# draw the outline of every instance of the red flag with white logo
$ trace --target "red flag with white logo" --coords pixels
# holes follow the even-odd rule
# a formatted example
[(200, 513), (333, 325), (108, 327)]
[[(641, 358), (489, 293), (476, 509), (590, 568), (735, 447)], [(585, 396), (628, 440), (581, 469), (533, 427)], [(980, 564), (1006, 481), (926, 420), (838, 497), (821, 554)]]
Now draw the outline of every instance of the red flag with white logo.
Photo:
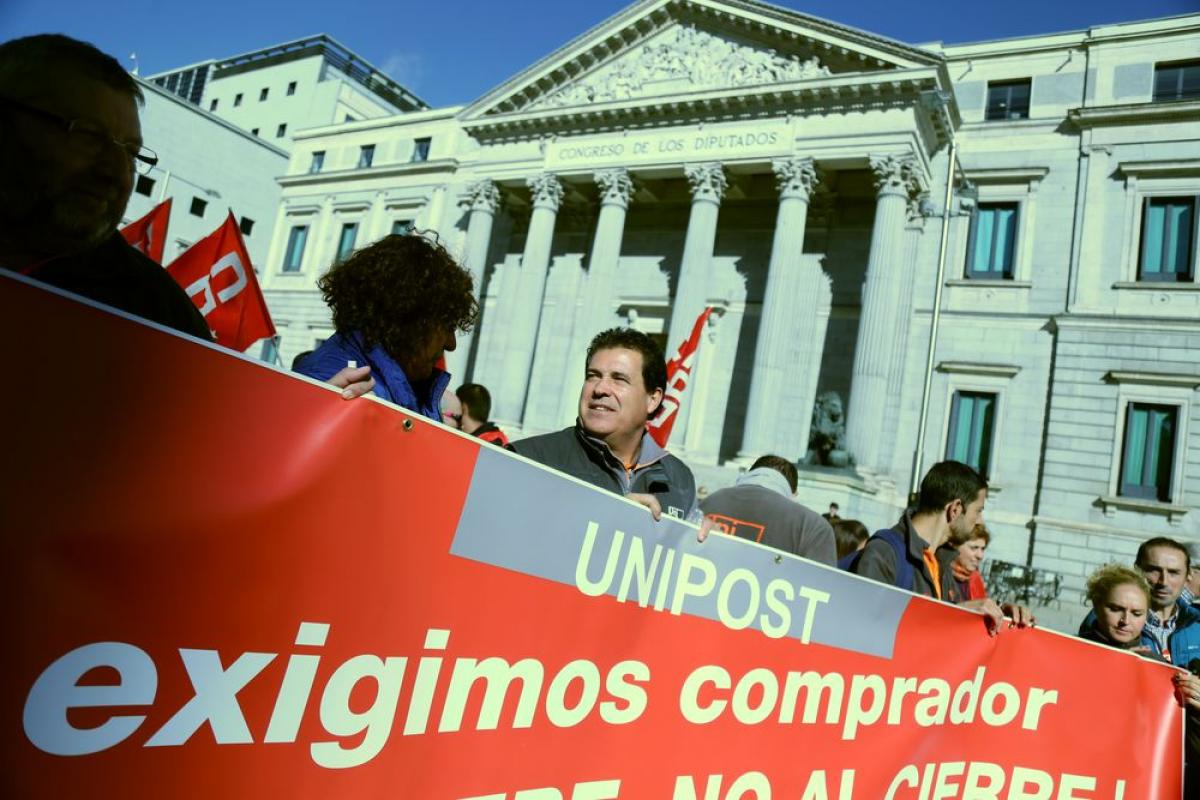
[(126, 225), (120, 232), (128, 243), (157, 263), (162, 263), (172, 200), (168, 198), (141, 218)]
[(274, 327), (234, 216), (231, 212), (226, 221), (213, 233), (199, 241), (172, 262), (166, 271), (184, 288), (206, 320), (218, 343), (241, 352), (258, 340), (276, 335)]
[(658, 414), (648, 422), (650, 436), (662, 447), (666, 447), (680, 406), (682, 395), (689, 381), (705, 324), (714, 307), (708, 307), (698, 317), (689, 336), (680, 346), (676, 354), (666, 365), (667, 375), (667, 384), (662, 404)]

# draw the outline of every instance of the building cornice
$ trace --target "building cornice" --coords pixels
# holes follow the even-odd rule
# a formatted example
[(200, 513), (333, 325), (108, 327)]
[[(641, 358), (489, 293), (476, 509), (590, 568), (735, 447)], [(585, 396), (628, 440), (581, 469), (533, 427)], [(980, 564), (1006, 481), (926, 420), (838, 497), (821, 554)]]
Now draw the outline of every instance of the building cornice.
[(1200, 101), (1174, 101), (1172, 102), (1147, 102), (1130, 104), (1075, 108), (1068, 111), (1068, 121), (1077, 128), (1082, 129), (1096, 127), (1167, 122), (1193, 123), (1200, 118)]
[(417, 162), (409, 162), (316, 173), (307, 173), (281, 176), (278, 180), (279, 184), (285, 188), (312, 186), (339, 182), (381, 178), (452, 174), (458, 170), (459, 163), (457, 159), (447, 158)]
[(972, 182), (978, 184), (1014, 184), (1023, 183), (1028, 184), (1042, 180), (1049, 172), (1049, 167), (1030, 167), (1021, 168), (964, 169), (963, 173)]
[[(849, 110), (885, 107), (891, 103), (914, 104), (919, 92), (939, 87), (939, 69), (930, 67), (910, 70), (866, 73), (773, 85), (748, 86), (547, 109), (461, 120), (467, 133), (482, 138), (530, 135), (546, 132), (568, 131), (581, 133), (594, 130), (652, 127), (667, 119), (681, 123), (710, 118), (713, 112), (725, 114), (754, 110), (767, 114), (789, 113), (795, 115), (810, 111)], [(945, 136), (941, 115), (931, 115), (939, 134)], [(956, 108), (954, 123), (958, 124)]]
[(1122, 174), (1129, 177), (1148, 178), (1183, 177), (1200, 175), (1200, 157), (1190, 159), (1173, 159), (1149, 161), (1129, 161), (1120, 163), (1118, 169)]
[(1200, 375), (1194, 374), (1160, 373), (1137, 371), (1125, 371), (1113, 370), (1105, 374), (1104, 379), (1107, 383), (1149, 385), (1163, 387), (1180, 387), (1194, 390), (1200, 386)]
[(1020, 366), (1014, 365), (965, 362), (945, 362), (938, 363), (937, 370), (944, 373), (967, 374), (981, 376), (1011, 378), (1020, 372)]

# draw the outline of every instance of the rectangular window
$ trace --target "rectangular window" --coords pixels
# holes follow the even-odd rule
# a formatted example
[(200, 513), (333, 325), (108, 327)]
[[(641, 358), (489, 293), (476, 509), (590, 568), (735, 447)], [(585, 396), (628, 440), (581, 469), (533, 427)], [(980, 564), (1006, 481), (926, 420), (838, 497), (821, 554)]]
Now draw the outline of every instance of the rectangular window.
[(135, 184), (135, 191), (138, 193), (148, 197), (151, 196), (155, 182), (155, 180), (144, 175), (138, 175)]
[(412, 231), (414, 227), (414, 222), (411, 220), (401, 219), (403, 220), (394, 220), (391, 233), (397, 235), (406, 235)]
[(269, 92), (269, 88), (263, 88), (260, 90), (260, 94), (259, 101), (261, 102), (267, 100)]
[(1127, 408), (1120, 476), (1119, 495), (1166, 502), (1171, 500), (1171, 484), (1175, 447), (1178, 407), (1144, 403), (1130, 403)]
[(958, 461), (970, 465), (986, 478), (989, 474), (994, 425), (994, 420), (997, 396), (992, 393), (957, 391), (953, 394), (945, 459)]
[(430, 137), (416, 139), (414, 143), (414, 148), (411, 160), (413, 162), (422, 162), (428, 160), (431, 143)]
[(243, 216), (240, 219), (239, 228), (243, 236), (250, 236), (254, 225), (254, 220)]
[(193, 197), (190, 207), (190, 213), (195, 216), (199, 217), (203, 217), (208, 202), (198, 197)]
[(967, 256), (966, 277), (977, 279), (1011, 279), (1013, 275), (1018, 217), (1018, 204), (1014, 202), (1002, 203), (980, 203), (972, 215)]
[(1200, 61), (1187, 61), (1156, 64), (1154, 74), (1153, 100), (1156, 102), (1200, 99)]
[(375, 144), (361, 146), (360, 155), (357, 165), (358, 168), (367, 168), (372, 165), (375, 148)]
[(356, 121), (354, 117), (350, 114), (346, 114), (344, 117), (344, 123), (348, 123)]
[(1144, 201), (1138, 279), (1144, 281), (1190, 281), (1193, 277), (1197, 207), (1197, 197), (1148, 197)]
[(297, 81), (293, 81), (288, 84), (286, 92), (287, 96), (290, 96), (294, 95), (297, 87)]
[(216, 112), (218, 105), (218, 99), (215, 98), (210, 101), (210, 112)]
[(233, 104), (235, 107), (239, 107), (241, 105), (243, 97), (243, 93), (236, 93)]
[(256, 127), (257, 128), (252, 128), (251, 131), (252, 135), (256, 137), (259, 136), (259, 131), (260, 129)]
[(335, 263), (340, 263), (347, 259), (352, 253), (355, 247), (357, 231), (357, 223), (345, 223), (342, 227), (337, 252), (335, 259)]
[(308, 231), (308, 226), (295, 226), (290, 231), (283, 264), (283, 272), (300, 272)]
[(309, 170), (309, 174), (316, 174), (322, 171), (325, 154), (325, 151), (317, 151), (312, 154), (312, 159)]
[(287, 127), (286, 123), (284, 124), (279, 124), (277, 128), (276, 137), (279, 138), (284, 137), (286, 134)]
[(1031, 87), (1031, 78), (1017, 80), (988, 83), (985, 120), (1012, 120), (1029, 118)]

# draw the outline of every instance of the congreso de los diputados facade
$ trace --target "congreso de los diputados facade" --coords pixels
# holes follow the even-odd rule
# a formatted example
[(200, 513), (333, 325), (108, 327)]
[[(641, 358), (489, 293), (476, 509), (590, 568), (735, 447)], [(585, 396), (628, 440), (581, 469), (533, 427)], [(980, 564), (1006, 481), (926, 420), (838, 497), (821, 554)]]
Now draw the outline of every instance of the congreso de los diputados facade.
[(314, 284), (329, 264), (385, 234), (411, 227), (435, 231), (475, 275), (484, 313), (448, 360), (456, 384), (470, 380), (490, 387), (495, 421), (516, 437), (573, 423), (587, 341), (603, 328), (626, 324), (655, 336), (670, 356), (708, 306), (712, 307), (670, 444), (709, 491), (729, 484), (750, 459), (770, 451), (801, 462), (800, 500), (822, 512), (830, 501), (874, 529), (892, 524), (907, 500), (914, 472), (948, 456), (974, 464), (988, 476), (992, 591), (1025, 596), (1047, 620), (1079, 618), (1082, 577), (1106, 560), (1130, 560), (1138, 542), (1154, 534), (1200, 540), (1200, 289), (1197, 208), (1200, 180), (1200, 14), (972, 44), (910, 44), (753, 0), (642, 0), (581, 35), (468, 104), (296, 131), (267, 261), (258, 268), (286, 362), (331, 334), (330, 317)]

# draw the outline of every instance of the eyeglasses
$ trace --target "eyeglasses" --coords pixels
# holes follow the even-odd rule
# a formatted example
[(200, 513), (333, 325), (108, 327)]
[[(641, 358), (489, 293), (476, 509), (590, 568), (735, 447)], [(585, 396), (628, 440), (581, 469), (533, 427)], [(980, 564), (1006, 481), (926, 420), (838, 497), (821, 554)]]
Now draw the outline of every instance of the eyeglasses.
[(12, 107), (41, 118), (52, 123), (64, 131), (77, 149), (90, 155), (94, 155), (102, 151), (107, 145), (117, 145), (127, 157), (138, 174), (146, 174), (159, 162), (155, 152), (146, 147), (134, 142), (125, 142), (115, 138), (99, 124), (85, 119), (68, 119), (52, 112), (7, 98), (0, 97), (0, 104)]

